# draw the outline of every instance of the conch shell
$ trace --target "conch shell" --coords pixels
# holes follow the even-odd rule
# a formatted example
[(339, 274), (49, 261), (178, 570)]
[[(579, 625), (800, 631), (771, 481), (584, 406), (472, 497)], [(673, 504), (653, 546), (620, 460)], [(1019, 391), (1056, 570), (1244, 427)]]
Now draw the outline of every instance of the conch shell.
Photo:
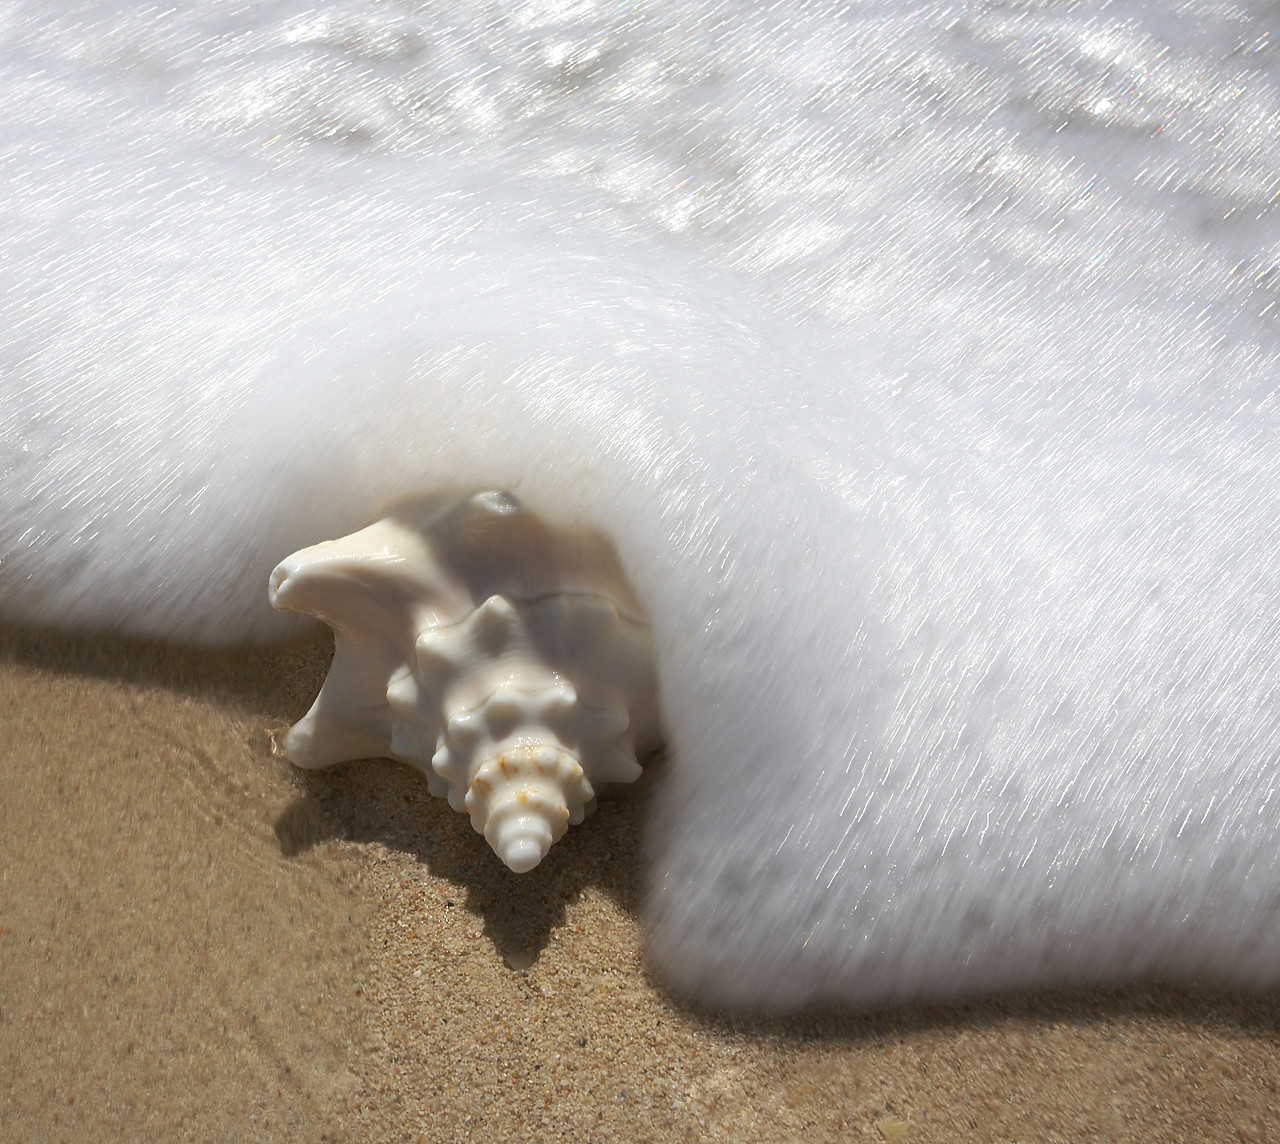
[(275, 567), (268, 594), (273, 607), (318, 616), (336, 633), (333, 666), (309, 713), (287, 733), (285, 752), (300, 767), (316, 769), (353, 759), (386, 755), (424, 773), (430, 791), (469, 813), (473, 825), (512, 870), (523, 873), (538, 864), (555, 841), (593, 809), (601, 784), (633, 782), (642, 771), (636, 759), (657, 747), (658, 737), (650, 629), (608, 543), (592, 531), (551, 526), (527, 511), (509, 494), (495, 490), (454, 501), (429, 500), (403, 504), (361, 532), (299, 551)]

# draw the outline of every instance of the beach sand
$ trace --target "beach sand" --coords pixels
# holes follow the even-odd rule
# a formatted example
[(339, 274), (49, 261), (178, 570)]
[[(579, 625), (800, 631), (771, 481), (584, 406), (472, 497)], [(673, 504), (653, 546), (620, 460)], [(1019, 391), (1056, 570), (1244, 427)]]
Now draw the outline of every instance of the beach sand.
[(471, 827), (407, 769), (382, 761), (304, 775), (277, 756), (272, 741), (307, 708), (328, 662), (324, 642), (254, 653), (178, 650), (125, 641), (5, 631), (0, 638), (0, 1139), (7, 1141), (187, 1140), (338, 1141), (836, 1141), (1261, 1141), (1280, 1137), (1280, 999), (1154, 988), (1026, 996), (868, 1016), (825, 1012), (772, 1021), (697, 1013), (669, 997), (646, 975), (639, 912), (642, 881), (639, 856), (647, 786), (606, 802), (529, 876), (510, 875)]

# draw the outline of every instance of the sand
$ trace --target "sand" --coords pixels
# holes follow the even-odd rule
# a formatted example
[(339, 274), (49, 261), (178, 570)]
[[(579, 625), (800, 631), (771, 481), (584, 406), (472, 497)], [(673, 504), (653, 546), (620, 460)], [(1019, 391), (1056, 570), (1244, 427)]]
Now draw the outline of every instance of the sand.
[(307, 706), (328, 660), (323, 642), (269, 652), (215, 653), (13, 631), (0, 633), (0, 1133), (4, 1141), (188, 1140), (335, 1141), (886, 1141), (1250, 1141), (1280, 1138), (1280, 998), (1155, 988), (1014, 997), (875, 1015), (812, 1012), (785, 1020), (721, 1017), (688, 1009), (647, 977), (639, 913), (642, 885), (639, 855), (648, 785), (608, 802), (528, 876), (507, 873), (477, 834), (407, 769), (377, 761), (304, 776), (277, 755), (274, 740)]

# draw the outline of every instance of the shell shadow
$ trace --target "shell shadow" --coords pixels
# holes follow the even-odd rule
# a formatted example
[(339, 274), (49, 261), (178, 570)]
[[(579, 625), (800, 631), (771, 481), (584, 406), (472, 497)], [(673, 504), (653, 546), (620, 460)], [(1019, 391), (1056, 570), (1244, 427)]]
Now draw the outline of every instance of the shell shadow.
[(662, 764), (660, 756), (646, 762), (644, 777), (618, 793), (605, 792), (596, 813), (569, 830), (535, 869), (520, 875), (507, 870), (465, 816), (452, 810), (445, 800), (430, 795), (424, 778), (410, 767), (380, 758), (345, 764), (322, 771), (294, 771), (300, 793), (274, 822), (282, 855), (292, 857), (334, 840), (379, 845), (409, 855), (435, 876), (458, 886), (458, 905), (482, 920), (483, 932), (510, 967), (520, 970), (537, 958), (556, 928), (564, 923), (567, 908), (590, 887), (603, 892), (629, 913), (638, 913), (641, 895), (641, 838), (649, 791)]
[[(628, 788), (603, 794), (598, 811), (556, 843), (538, 868), (520, 876), (506, 869), (465, 817), (428, 792), (424, 778), (411, 768), (384, 759), (348, 763), (323, 771), (290, 770), (297, 793), (272, 825), (282, 854), (292, 858), (332, 839), (377, 844), (412, 856), (432, 873), (458, 887), (457, 905), (477, 915), (498, 953), (513, 967), (534, 959), (564, 919), (567, 907), (591, 887), (603, 892), (634, 916), (641, 900), (641, 837), (649, 790), (663, 762), (660, 755), (646, 760), (643, 778)], [(260, 722), (267, 734), (255, 737), (255, 748), (266, 753), (269, 736), (277, 736), (307, 711), (328, 671), (334, 647), (331, 632), (318, 623), (311, 638), (280, 646), (215, 649), (163, 644), (108, 634), (77, 634), (0, 624), (0, 662), (59, 676), (108, 680), (135, 687), (164, 689), (225, 705)]]

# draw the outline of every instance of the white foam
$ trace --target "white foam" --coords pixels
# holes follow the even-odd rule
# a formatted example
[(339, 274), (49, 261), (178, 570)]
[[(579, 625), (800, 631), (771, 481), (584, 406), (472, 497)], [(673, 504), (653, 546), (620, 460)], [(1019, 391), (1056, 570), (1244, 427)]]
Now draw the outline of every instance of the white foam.
[(1280, 751), (1276, 201), (1280, 155), (1274, 14), (1220, 4), (650, 5), (630, 12), (584, 3), (429, 5), (189, 4), (174, 12), (33, 0), (4, 14), (0, 202), (0, 613), (19, 622), (119, 629), (179, 640), (270, 638), (284, 630), (266, 607), (266, 574), (285, 553), (367, 523), (392, 498), (434, 487), (510, 487), (535, 509), (604, 527), (653, 616), (672, 759), (651, 830), (648, 919), (654, 963), (669, 983), (710, 1003), (780, 1007), (824, 997), (870, 1005), (992, 988), (1157, 974), (1264, 986), (1280, 977), (1280, 853), (1274, 788)]

